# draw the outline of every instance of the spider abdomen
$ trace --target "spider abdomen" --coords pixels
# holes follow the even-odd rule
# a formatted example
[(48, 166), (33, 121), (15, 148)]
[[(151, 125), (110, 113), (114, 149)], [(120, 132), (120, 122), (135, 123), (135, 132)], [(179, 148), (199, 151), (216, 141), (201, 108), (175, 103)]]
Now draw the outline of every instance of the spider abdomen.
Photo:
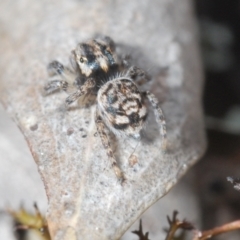
[(120, 77), (107, 82), (99, 89), (97, 99), (99, 112), (101, 116), (106, 124), (115, 134), (120, 135), (124, 134), (125, 135), (132, 136), (138, 138), (146, 120), (147, 114), (147, 109), (144, 102), (144, 98), (133, 81), (129, 78), (124, 77)]

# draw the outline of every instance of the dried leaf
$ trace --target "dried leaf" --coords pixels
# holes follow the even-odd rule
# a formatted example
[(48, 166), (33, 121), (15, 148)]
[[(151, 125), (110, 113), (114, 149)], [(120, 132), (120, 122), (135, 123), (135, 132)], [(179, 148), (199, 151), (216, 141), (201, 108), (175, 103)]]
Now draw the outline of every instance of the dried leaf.
[[(152, 0), (151, 4), (134, 0), (127, 4), (117, 0), (112, 2), (100, 1), (34, 1), (27, 0), (17, 1), (9, 0), (0, 2), (0, 30), (1, 38), (0, 51), (1, 55), (0, 68), (0, 99), (25, 136), (45, 185), (49, 206), (47, 218), (50, 232), (54, 239), (92, 239), (118, 239), (147, 208), (167, 193), (183, 174), (198, 160), (205, 150), (205, 139), (201, 103), (202, 77), (193, 18), (191, 14), (192, 10), (188, 0), (181, 0), (177, 5), (175, 1)], [(64, 108), (65, 93), (54, 94), (47, 97), (42, 96), (41, 91), (47, 79), (46, 65), (52, 60), (56, 59), (67, 65), (70, 52), (78, 42), (91, 37), (97, 33), (109, 35), (117, 42), (125, 46), (125, 52), (129, 50), (141, 68), (148, 69), (154, 80), (147, 85), (159, 99), (167, 121), (168, 141), (168, 148), (165, 153), (160, 150), (161, 140), (152, 114), (150, 114), (144, 137), (138, 145), (133, 139), (116, 139), (115, 150), (120, 165), (128, 181), (124, 186), (119, 184), (103, 149), (93, 120), (94, 106), (77, 108), (69, 111)], [(134, 164), (127, 159), (134, 153)], [(167, 69), (167, 74), (163, 76), (161, 69)]]

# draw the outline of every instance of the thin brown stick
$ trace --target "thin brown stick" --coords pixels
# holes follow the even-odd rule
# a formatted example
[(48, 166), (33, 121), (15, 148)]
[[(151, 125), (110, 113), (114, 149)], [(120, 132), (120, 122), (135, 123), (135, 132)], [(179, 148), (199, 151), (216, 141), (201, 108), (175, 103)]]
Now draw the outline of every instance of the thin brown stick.
[(174, 239), (175, 234), (178, 229), (189, 230), (195, 229), (194, 228), (194, 227), (191, 223), (184, 220), (183, 221), (179, 221), (177, 218), (177, 216), (178, 212), (176, 211), (173, 212), (172, 221), (168, 215), (167, 218), (168, 222), (170, 226), (168, 233), (165, 239), (166, 240), (170, 240)]
[(223, 225), (212, 229), (211, 230), (207, 230), (202, 232), (198, 232), (194, 238), (192, 239), (195, 240), (203, 240), (212, 238), (214, 236), (231, 231), (235, 230), (240, 229), (240, 220), (239, 220), (229, 223)]
[(178, 226), (176, 225), (172, 225), (170, 228), (170, 229), (167, 235), (165, 240), (172, 240), (173, 239), (178, 228)]

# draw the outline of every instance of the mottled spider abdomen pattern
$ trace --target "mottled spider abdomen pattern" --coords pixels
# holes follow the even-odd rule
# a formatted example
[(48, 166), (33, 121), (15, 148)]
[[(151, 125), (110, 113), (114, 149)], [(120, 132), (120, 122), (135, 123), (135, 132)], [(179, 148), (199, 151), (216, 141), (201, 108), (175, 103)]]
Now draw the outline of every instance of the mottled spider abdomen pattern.
[(105, 123), (108, 127), (113, 132), (117, 135), (124, 135), (131, 136), (135, 138), (140, 138), (140, 132), (143, 127), (147, 117), (147, 109), (144, 103), (144, 99), (141, 93), (131, 79), (126, 77), (118, 77), (104, 84), (101, 89), (99, 89), (97, 98), (98, 108), (100, 114), (103, 119), (105, 119)]

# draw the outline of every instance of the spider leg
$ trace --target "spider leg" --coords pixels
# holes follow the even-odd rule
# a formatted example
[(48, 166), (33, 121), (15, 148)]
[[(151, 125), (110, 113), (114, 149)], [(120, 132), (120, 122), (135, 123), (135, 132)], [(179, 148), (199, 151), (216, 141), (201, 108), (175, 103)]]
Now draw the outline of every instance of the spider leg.
[(47, 68), (49, 76), (57, 76), (62, 80), (52, 80), (49, 82), (44, 86), (44, 90), (46, 94), (49, 94), (56, 91), (60, 90), (67, 91), (65, 92), (69, 91), (69, 82), (71, 86), (71, 84), (74, 80), (74, 73), (68, 68), (56, 60), (49, 63)]
[(160, 108), (158, 100), (153, 93), (151, 93), (148, 91), (144, 92), (144, 93), (150, 102), (154, 110), (154, 112), (156, 119), (157, 122), (160, 127), (160, 133), (162, 140), (162, 149), (166, 150), (167, 148), (167, 139), (166, 124), (164, 116), (161, 108)]
[(59, 75), (63, 75), (62, 74), (64, 71), (64, 65), (59, 62), (55, 60), (51, 62), (50, 62), (47, 67), (47, 69), (49, 76)]
[(44, 86), (44, 90), (47, 95), (51, 93), (61, 89), (65, 91), (67, 91), (68, 87), (68, 83), (67, 81), (59, 80), (53, 80), (51, 81)]
[(78, 90), (71, 94), (66, 98), (66, 105), (68, 105), (72, 103), (77, 100), (80, 96), (84, 95), (89, 92), (89, 90), (93, 88), (95, 85), (95, 80), (93, 78), (89, 78)]
[(96, 125), (98, 133), (101, 139), (103, 146), (105, 149), (108, 157), (111, 163), (113, 169), (118, 179), (123, 183), (125, 180), (124, 176), (122, 172), (117, 163), (112, 150), (111, 147), (110, 142), (105, 129), (106, 127), (100, 115), (99, 114), (98, 109), (96, 109), (95, 120)]
[(60, 76), (65, 79), (69, 79), (68, 78), (73, 76), (74, 74), (74, 72), (72, 71), (67, 67), (63, 65), (63, 64), (56, 60), (55, 60), (51, 62), (50, 62), (47, 67), (47, 69), (49, 76), (53, 76), (57, 75)]
[(130, 67), (131, 57), (128, 53), (127, 55), (121, 56), (120, 63), (123, 68), (129, 68)]
[(142, 69), (136, 66), (132, 66), (127, 70), (127, 74), (125, 74), (135, 81), (139, 82), (139, 85), (141, 85), (145, 83), (150, 80), (150, 76)]

